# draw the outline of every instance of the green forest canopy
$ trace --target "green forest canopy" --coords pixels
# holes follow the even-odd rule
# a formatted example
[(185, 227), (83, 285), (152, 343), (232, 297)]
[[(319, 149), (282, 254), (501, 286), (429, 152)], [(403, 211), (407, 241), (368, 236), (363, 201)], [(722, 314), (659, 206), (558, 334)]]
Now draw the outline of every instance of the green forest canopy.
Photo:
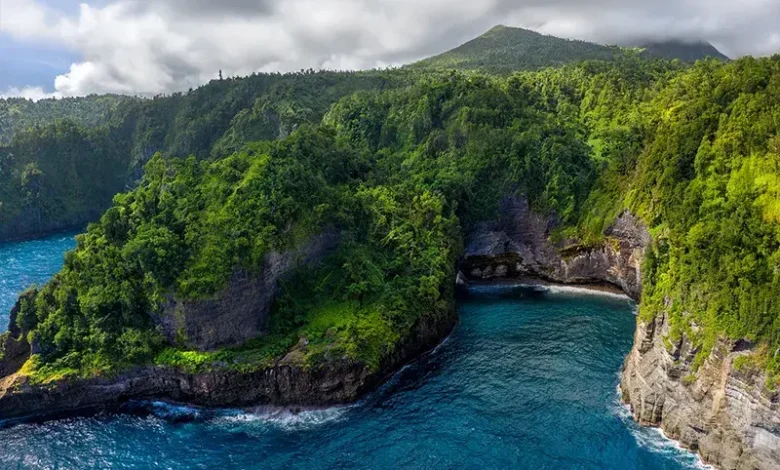
[[(40, 351), (29, 368), (40, 378), (72, 374), (91, 375), (133, 364), (154, 362), (192, 369), (214, 367), (215, 362), (243, 369), (261, 367), (283, 354), (303, 335), (310, 340), (306, 360), (311, 364), (344, 354), (375, 367), (419, 319), (452, 309), (455, 268), (465, 231), (474, 223), (495, 216), (499, 198), (512, 193), (527, 195), (535, 211), (558, 216), (560, 232), (591, 245), (603, 242), (603, 230), (625, 208), (637, 214), (650, 226), (654, 241), (644, 265), (643, 316), (669, 313), (673, 339), (684, 332), (699, 346), (698, 363), (707, 356), (719, 335), (748, 339), (760, 345), (754, 365), (768, 371), (770, 387), (780, 371), (780, 307), (774, 300), (780, 292), (780, 57), (766, 59), (745, 58), (728, 64), (704, 60), (691, 67), (633, 57), (516, 74), (504, 78), (457, 72), (415, 75), (413, 83), (348, 94), (327, 111), (320, 123), (302, 125), (277, 141), (252, 144), (206, 159), (153, 156), (138, 187), (114, 198), (114, 205), (78, 239), (78, 248), (67, 255), (64, 269), (47, 285), (24, 297), (18, 323)], [(317, 269), (296, 274), (294, 291), (285, 285), (271, 315), (271, 334), (237, 349), (202, 354), (165, 343), (149, 318), (170, 292), (184, 299), (210, 295), (225, 285), (234, 266), (257, 272), (266, 253), (295, 246), (330, 226), (343, 231), (341, 247)], [(208, 154), (206, 142), (218, 141), (206, 127), (211, 108), (203, 106), (181, 116), (207, 117), (203, 124), (175, 123), (211, 136), (196, 146), (165, 144), (197, 155)]]
[[(290, 74), (254, 74), (250, 77), (221, 79), (189, 92), (143, 99), (112, 95), (33, 102), (25, 99), (0, 99), (0, 240), (24, 238), (66, 229), (80, 228), (99, 217), (110, 205), (112, 195), (136, 185), (142, 174), (143, 165), (158, 151), (170, 156), (216, 158), (239, 151), (245, 143), (285, 137), (303, 124), (317, 124), (336, 101), (358, 91), (378, 91), (406, 87), (426, 76), (446, 74), (447, 69), (504, 73), (536, 69), (592, 59), (653, 58), (655, 49), (647, 48), (642, 52), (546, 36), (527, 30), (499, 26), (480, 37), (446, 53), (400, 69), (356, 72), (335, 72), (307, 70)], [(712, 46), (669, 43), (657, 50), (663, 57), (693, 60), (718, 53)]]

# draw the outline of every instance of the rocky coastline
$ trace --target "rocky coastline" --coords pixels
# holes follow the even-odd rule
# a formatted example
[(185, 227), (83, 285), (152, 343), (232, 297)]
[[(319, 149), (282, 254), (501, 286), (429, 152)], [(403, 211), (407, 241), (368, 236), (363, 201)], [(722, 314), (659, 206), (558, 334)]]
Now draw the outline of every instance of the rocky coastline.
[[(65, 381), (44, 385), (31, 385), (25, 377), (8, 371), (17, 370), (30, 346), (12, 340), (16, 333), (5, 337), (5, 359), (0, 362), (0, 380), (0, 420), (115, 406), (132, 399), (152, 399), (214, 407), (240, 407), (262, 405), (324, 406), (354, 402), (408, 362), (436, 346), (458, 322), (455, 307), (445, 315), (423, 319), (373, 372), (364, 365), (344, 358), (311, 367), (296, 363), (292, 354), (278, 360), (273, 366), (247, 374), (225, 368), (197, 374), (162, 367), (143, 367), (112, 377)], [(738, 369), (734, 360), (750, 352), (754, 346), (748, 342), (720, 340), (702, 367), (692, 375), (692, 361), (697, 352), (685, 335), (675, 342), (668, 341), (668, 319), (663, 315), (648, 323), (638, 321), (634, 344), (623, 366), (620, 391), (639, 424), (660, 427), (668, 435), (699, 454), (705, 462), (727, 470), (780, 469), (780, 396), (767, 388), (761, 371)], [(622, 213), (605, 233), (606, 243), (597, 247), (581, 247), (570, 241), (550, 242), (556, 221), (533, 213), (524, 198), (511, 197), (504, 200), (497, 220), (480, 224), (468, 235), (456, 282), (462, 289), (473, 283), (527, 281), (582, 286), (621, 292), (638, 301), (642, 295), (641, 263), (651, 239), (647, 229), (631, 213)], [(308, 261), (332, 244), (331, 238), (314, 240), (312, 247), (294, 254)], [(192, 335), (192, 345), (210, 348), (219, 334), (215, 336)], [(291, 266), (277, 257), (275, 266)], [(277, 271), (273, 276), (274, 283), (283, 273)]]
[(719, 340), (710, 355), (696, 373), (692, 373), (693, 359), (698, 351), (684, 335), (674, 343), (668, 339), (669, 326), (667, 315), (662, 315), (647, 323), (640, 321), (636, 329), (634, 346), (625, 361), (621, 381), (621, 397), (630, 406), (636, 420), (643, 425), (660, 427), (665, 434), (701, 456), (703, 461), (725, 470), (768, 470), (780, 468), (780, 394), (767, 389), (765, 374), (759, 370), (741, 369), (735, 366), (735, 359), (752, 351), (753, 345), (744, 341)]
[[(635, 419), (642, 425), (659, 427), (669, 436), (700, 455), (703, 461), (725, 470), (780, 470), (780, 393), (766, 389), (765, 374), (755, 370), (737, 370), (733, 363), (737, 357), (750, 353), (754, 346), (746, 341), (720, 340), (710, 356), (696, 374), (692, 374), (692, 362), (697, 352), (685, 336), (673, 343), (667, 340), (669, 326), (665, 315), (649, 323), (638, 321), (634, 344), (624, 363), (620, 388), (623, 399), (630, 407)], [(477, 282), (535, 278), (558, 284), (604, 286), (608, 289), (618, 288), (635, 300), (641, 297), (641, 262), (652, 238), (640, 221), (629, 213), (623, 213), (605, 233), (607, 241), (602, 247), (583, 248), (564, 240), (557, 243), (549, 242), (556, 221), (533, 213), (524, 198), (505, 198), (497, 221), (481, 224), (470, 234), (458, 277), (459, 285)]]
[(0, 380), (0, 420), (47, 417), (85, 410), (113, 409), (130, 400), (158, 400), (209, 407), (243, 407), (267, 405), (290, 406), (325, 406), (352, 403), (373, 389), (405, 364), (434, 348), (451, 332), (457, 322), (457, 310), (451, 309), (447, 314), (439, 317), (427, 317), (416, 325), (395, 350), (384, 358), (378, 369), (372, 370), (362, 363), (343, 358), (314, 366), (307, 366), (296, 361), (289, 355), (277, 361), (273, 366), (252, 372), (240, 372), (227, 367), (217, 368), (205, 373), (189, 373), (170, 367), (141, 367), (113, 376), (88, 379), (66, 379), (47, 384), (31, 384), (26, 376), (13, 374)]

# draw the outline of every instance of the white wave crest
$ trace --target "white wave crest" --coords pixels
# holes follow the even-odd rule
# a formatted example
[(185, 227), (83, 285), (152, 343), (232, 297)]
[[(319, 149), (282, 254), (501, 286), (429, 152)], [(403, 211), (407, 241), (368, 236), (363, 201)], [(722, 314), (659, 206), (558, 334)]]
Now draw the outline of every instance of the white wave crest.
[(469, 290), (473, 292), (486, 292), (484, 293), (509, 291), (520, 288), (525, 288), (556, 295), (589, 295), (614, 298), (624, 300), (632, 300), (626, 294), (614, 291), (584, 286), (578, 286), (524, 282), (504, 282), (506, 283), (486, 284), (480, 284), (469, 286)]
[(295, 408), (264, 406), (246, 410), (235, 410), (227, 411), (214, 419), (213, 423), (226, 425), (249, 424), (259, 424), (270, 425), (287, 430), (298, 430), (317, 426), (342, 419), (349, 406), (322, 408)]
[(593, 288), (572, 286), (552, 285), (540, 285), (536, 286), (532, 286), (551, 294), (564, 295), (568, 295), (572, 294), (577, 295), (589, 295), (614, 298), (626, 300), (631, 300), (628, 296), (622, 293)]
[(639, 445), (655, 453), (676, 457), (678, 461), (692, 469), (709, 470), (715, 470), (715, 467), (705, 464), (701, 459), (699, 455), (692, 452), (684, 447), (677, 441), (670, 438), (659, 428), (638, 426), (634, 420), (629, 406), (623, 403), (620, 399), (620, 390), (618, 385), (617, 389), (618, 393), (614, 406), (614, 412), (624, 423)]

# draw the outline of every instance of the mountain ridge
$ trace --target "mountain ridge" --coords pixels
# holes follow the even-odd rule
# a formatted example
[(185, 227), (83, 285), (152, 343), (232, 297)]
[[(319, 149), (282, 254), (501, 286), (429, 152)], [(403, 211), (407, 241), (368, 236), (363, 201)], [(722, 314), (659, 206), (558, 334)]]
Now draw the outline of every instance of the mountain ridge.
[(459, 46), (409, 65), (413, 68), (430, 69), (450, 68), (502, 74), (520, 70), (535, 70), (591, 60), (611, 60), (637, 53), (640, 58), (650, 59), (657, 58), (669, 60), (679, 59), (684, 62), (692, 62), (710, 57), (726, 61), (730, 59), (709, 43), (703, 42), (688, 42), (681, 40), (672, 40), (657, 42), (645, 41), (641, 47), (632, 47), (613, 45), (605, 45), (577, 39), (569, 39), (541, 33), (529, 29), (498, 25), (481, 35)]

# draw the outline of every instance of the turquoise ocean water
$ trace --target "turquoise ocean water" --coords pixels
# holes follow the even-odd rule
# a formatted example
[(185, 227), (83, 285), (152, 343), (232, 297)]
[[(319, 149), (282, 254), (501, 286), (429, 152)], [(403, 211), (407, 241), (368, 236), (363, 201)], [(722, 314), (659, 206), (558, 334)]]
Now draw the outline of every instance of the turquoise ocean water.
[[(44, 423), (7, 425), (0, 428), (0, 468), (5, 469), (543, 469), (684, 469), (701, 467), (696, 458), (651, 429), (637, 428), (619, 402), (616, 389), (621, 361), (631, 347), (635, 306), (626, 299), (554, 288), (550, 290), (499, 287), (481, 289), (460, 303), (461, 322), (451, 336), (433, 353), (408, 366), (377, 391), (353, 406), (306, 411), (264, 408), (249, 410), (202, 410), (159, 403), (133, 403), (123, 413), (61, 419)], [(7, 313), (19, 292), (32, 282), (43, 282), (61, 267), (63, 253), (74, 246), (72, 236), (56, 236), (44, 240), (0, 245), (0, 326), (7, 327)]]

